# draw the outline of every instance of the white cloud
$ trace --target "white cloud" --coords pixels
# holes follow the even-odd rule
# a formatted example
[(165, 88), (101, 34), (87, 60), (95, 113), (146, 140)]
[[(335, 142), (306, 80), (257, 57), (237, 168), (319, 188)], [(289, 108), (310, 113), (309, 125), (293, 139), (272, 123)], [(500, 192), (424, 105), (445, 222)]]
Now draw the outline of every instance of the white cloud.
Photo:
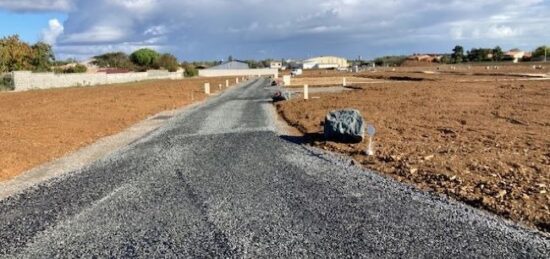
[(69, 55), (77, 49), (84, 49), (88, 52), (110, 49), (130, 50), (129, 46), (153, 46), (164, 51), (172, 51), (180, 57), (188, 59), (209, 59), (231, 55), (240, 58), (259, 58), (258, 53), (276, 57), (299, 57), (318, 54), (338, 54), (353, 57), (358, 55), (367, 56), (396, 53), (449, 51), (449, 47), (458, 44), (473, 47), (491, 46), (496, 45), (515, 47), (519, 43), (532, 46), (549, 42), (546, 24), (550, 24), (550, 3), (543, 0), (386, 0), (281, 0), (277, 1), (255, 0), (61, 0), (10, 1), (0, 0), (0, 8), (11, 10), (66, 10), (68, 17), (64, 24), (64, 31), (57, 37), (58, 53)]
[(51, 45), (55, 45), (56, 42), (58, 37), (63, 33), (64, 29), (64, 27), (59, 20), (55, 19), (51, 19), (50, 21), (49, 19), (49, 26), (48, 28), (43, 30), (42, 33), (42, 41)]
[(79, 32), (68, 35), (63, 39), (63, 43), (66, 44), (76, 43), (78, 44), (103, 43), (110, 43), (114, 42), (121, 41), (127, 36), (127, 33), (120, 28), (114, 26), (98, 25)]
[(146, 29), (144, 33), (144, 35), (146, 35), (157, 36), (166, 34), (168, 31), (167, 27), (163, 25), (158, 25), (156, 26), (152, 26)]
[(521, 35), (521, 30), (512, 28), (512, 27), (507, 26), (503, 25), (493, 25), (488, 29), (488, 33), (489, 37), (494, 38), (507, 38), (519, 36)]
[(451, 28), (451, 32), (450, 33), (452, 37), (452, 39), (457, 40), (462, 40), (464, 37), (464, 32), (462, 28), (457, 26), (458, 27), (455, 27)]
[(0, 8), (16, 11), (67, 11), (72, 8), (73, 0), (0, 0)]

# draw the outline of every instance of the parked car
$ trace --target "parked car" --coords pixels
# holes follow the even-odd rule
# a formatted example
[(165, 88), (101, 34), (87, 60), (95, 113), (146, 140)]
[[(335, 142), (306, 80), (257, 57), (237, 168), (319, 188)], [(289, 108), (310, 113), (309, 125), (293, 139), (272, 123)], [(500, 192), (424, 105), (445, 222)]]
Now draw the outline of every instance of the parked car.
[(303, 74), (303, 70), (301, 69), (294, 69), (291, 71), (291, 75), (294, 76), (302, 75)]

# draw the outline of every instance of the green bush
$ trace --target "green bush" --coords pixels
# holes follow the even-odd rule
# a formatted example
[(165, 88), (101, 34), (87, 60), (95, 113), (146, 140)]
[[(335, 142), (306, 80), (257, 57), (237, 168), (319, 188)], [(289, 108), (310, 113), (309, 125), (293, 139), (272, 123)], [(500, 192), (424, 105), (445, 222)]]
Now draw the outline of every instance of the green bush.
[(112, 53), (107, 53), (97, 56), (94, 57), (95, 61), (92, 63), (102, 68), (119, 68), (123, 69), (134, 70), (135, 68), (128, 55), (122, 52), (110, 52)]
[(162, 55), (156, 59), (154, 67), (157, 68), (163, 68), (169, 71), (170, 72), (175, 72), (179, 69), (179, 64), (176, 57), (170, 54), (164, 54)]
[(407, 57), (405, 56), (383, 56), (385, 57), (380, 57), (375, 59), (374, 62), (376, 65), (377, 66), (388, 66), (392, 67), (399, 66), (405, 61)]
[(195, 66), (196, 65), (190, 64), (183, 64), (183, 67), (185, 71), (184, 74), (185, 77), (191, 77), (198, 76), (198, 71)]
[(1, 76), (0, 74), (0, 91), (10, 91), (14, 90), (14, 88), (12, 84), (11, 77), (7, 76)]
[(83, 73), (87, 72), (87, 67), (83, 65), (79, 64), (78, 64), (73, 67), (63, 68), (58, 68), (54, 69), (54, 72), (57, 73), (62, 74), (79, 73)]

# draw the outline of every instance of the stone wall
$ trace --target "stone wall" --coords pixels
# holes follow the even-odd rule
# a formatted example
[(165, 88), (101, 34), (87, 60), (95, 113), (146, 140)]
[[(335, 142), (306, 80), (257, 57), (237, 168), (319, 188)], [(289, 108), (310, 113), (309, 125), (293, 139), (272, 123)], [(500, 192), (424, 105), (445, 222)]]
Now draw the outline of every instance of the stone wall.
[(85, 73), (65, 74), (43, 73), (33, 73), (29, 71), (20, 71), (12, 72), (12, 81), (15, 91), (23, 91), (35, 89), (61, 88), (65, 87), (84, 86), (101, 85), (132, 82), (156, 79), (183, 79), (183, 71), (171, 72), (160, 70), (151, 70), (146, 72), (138, 72), (111, 74), (101, 73)]
[(224, 70), (226, 69), (214, 70), (205, 69), (203, 70), (199, 70), (199, 76), (206, 77), (212, 77), (235, 76), (273, 76), (278, 79), (278, 69), (239, 69), (229, 70), (231, 69)]

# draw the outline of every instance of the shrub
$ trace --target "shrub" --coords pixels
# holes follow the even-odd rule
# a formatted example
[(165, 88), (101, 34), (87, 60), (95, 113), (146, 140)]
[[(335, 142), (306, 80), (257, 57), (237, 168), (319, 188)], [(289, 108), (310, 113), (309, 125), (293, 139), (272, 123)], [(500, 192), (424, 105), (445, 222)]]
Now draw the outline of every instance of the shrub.
[(11, 77), (7, 76), (2, 76), (0, 73), (0, 91), (9, 91), (14, 90), (14, 86), (13, 88)]
[(158, 68), (162, 68), (166, 69), (171, 72), (175, 72), (179, 69), (179, 64), (176, 57), (170, 54), (164, 54), (162, 55), (156, 59), (155, 63), (155, 67)]
[(134, 69), (134, 65), (130, 60), (129, 56), (126, 54), (122, 52), (110, 52), (112, 53), (107, 53), (97, 56), (94, 57), (95, 61), (92, 63), (102, 68), (120, 68), (124, 69), (133, 70)]
[(159, 53), (151, 49), (145, 48), (137, 50), (130, 55), (130, 59), (134, 64), (147, 68), (151, 67), (159, 56)]
[(198, 71), (194, 65), (192, 64), (183, 64), (183, 68), (185, 69), (184, 76), (187, 77), (191, 77), (198, 76)]
[(86, 73), (87, 71), (87, 67), (83, 65), (79, 64), (75, 65), (75, 66), (68, 69), (67, 73)]
[(380, 57), (375, 59), (374, 61), (377, 66), (399, 66), (406, 60), (406, 56), (383, 56), (385, 57)]
[(74, 65), (76, 66), (65, 68), (55, 68), (54, 71), (56, 73), (64, 74), (77, 73), (83, 73), (87, 72), (87, 67), (83, 65), (79, 64)]

